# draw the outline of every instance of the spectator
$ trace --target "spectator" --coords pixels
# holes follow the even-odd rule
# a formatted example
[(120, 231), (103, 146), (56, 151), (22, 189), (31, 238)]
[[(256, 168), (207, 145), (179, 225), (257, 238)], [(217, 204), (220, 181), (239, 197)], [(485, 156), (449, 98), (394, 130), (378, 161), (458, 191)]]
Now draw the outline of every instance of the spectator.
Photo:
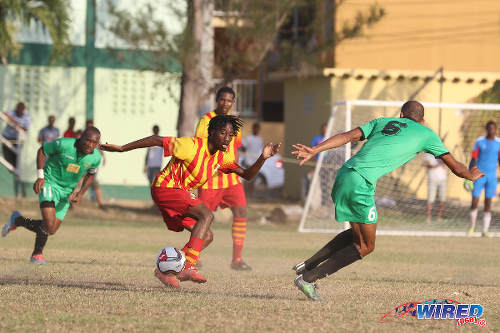
[(249, 166), (253, 165), (260, 155), (263, 147), (263, 139), (259, 136), (260, 128), (260, 124), (256, 122), (252, 127), (252, 134), (245, 137), (242, 141), (242, 145), (241, 150), (245, 153), (243, 161), (243, 165)]
[(19, 186), (21, 189), (22, 196), (25, 198), (26, 194), (24, 186), (20, 180), (18, 170), (17, 172), (18, 161), (18, 157), (21, 151), (22, 144), (19, 140), (19, 131), (16, 126), (26, 132), (30, 126), (30, 115), (25, 110), (25, 103), (20, 102), (16, 105), (16, 109), (9, 111), (3, 114), (9, 119), (9, 123), (5, 128), (2, 134), (3, 137), (12, 143), (15, 150), (5, 144), (2, 144), (3, 155), (6, 161), (11, 164), (16, 171), (14, 174), (14, 193), (17, 198), (19, 194)]
[(68, 123), (68, 128), (64, 133), (64, 137), (67, 138), (76, 138), (77, 136), (76, 132), (74, 130), (75, 123), (75, 119), (74, 117), (70, 117)]
[[(302, 180), (302, 197), (304, 201), (307, 196), (311, 186), (312, 180), (314, 173), (314, 169), (303, 175)], [(314, 136), (311, 141), (311, 148), (317, 145), (323, 141), (326, 133), (326, 127), (327, 127), (326, 123), (322, 123), (320, 131), (320, 134)], [(313, 208), (317, 208), (317, 205), (321, 205), (322, 200), (321, 197), (321, 190), (319, 182), (316, 189), (313, 193), (314, 193), (314, 198), (312, 202)], [(319, 154), (315, 156), (314, 160), (317, 160), (319, 158)]]
[[(162, 166), (163, 154), (163, 148), (158, 146), (153, 147), (148, 147), (145, 162), (145, 167), (149, 183), (152, 184), (156, 176), (160, 171)], [(152, 130), (154, 135), (159, 135), (159, 125), (154, 125)]]
[(437, 193), (439, 193), (439, 209), (437, 215), (437, 222), (441, 221), (442, 214), (445, 202), (446, 195), (447, 177), (448, 172), (443, 163), (441, 159), (437, 159), (432, 155), (428, 153), (425, 153), (424, 158), (424, 164), (427, 169), (428, 181), (427, 209), (427, 223), (430, 223), (432, 218), (432, 207), (436, 197)]
[[(321, 125), (320, 134), (317, 135), (313, 137), (313, 138), (311, 141), (311, 147), (313, 147), (324, 141), (325, 136), (326, 132), (327, 125), (328, 124), (324, 123)], [(317, 160), (319, 156), (320, 155), (316, 155), (315, 158)]]
[(59, 138), (59, 130), (58, 128), (54, 126), (55, 120), (55, 116), (51, 114), (48, 118), (48, 125), (40, 130), (38, 138), (38, 142), (41, 143), (47, 142), (51, 142)]

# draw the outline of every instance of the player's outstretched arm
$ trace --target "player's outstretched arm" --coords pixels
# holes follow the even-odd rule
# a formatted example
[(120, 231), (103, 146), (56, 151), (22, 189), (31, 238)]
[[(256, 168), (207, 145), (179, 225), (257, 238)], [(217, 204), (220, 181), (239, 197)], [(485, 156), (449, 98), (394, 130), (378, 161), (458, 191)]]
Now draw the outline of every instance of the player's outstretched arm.
[(459, 162), (450, 154), (446, 154), (441, 157), (441, 159), (448, 167), (453, 173), (459, 177), (474, 181), (484, 176), (484, 174), (475, 166), (470, 169), (463, 164)]
[(37, 178), (33, 186), (33, 189), (36, 194), (39, 194), (45, 183), (43, 171), (46, 159), (46, 156), (43, 150), (43, 147), (40, 147), (37, 152), (36, 164), (37, 166), (37, 174), (38, 172)]
[(257, 160), (253, 165), (246, 169), (239, 167), (230, 172), (235, 173), (239, 176), (249, 181), (253, 179), (258, 173), (265, 161), (267, 159), (275, 155), (279, 150), (281, 146), (281, 143), (273, 145), (272, 143), (267, 143), (264, 147), (261, 154)]
[(113, 144), (101, 144), (100, 147), (101, 150), (111, 152), (124, 152), (140, 148), (145, 148), (149, 147), (158, 146), (163, 147), (163, 137), (156, 135), (151, 135), (153, 136), (146, 137), (126, 144), (122, 146)]
[(69, 200), (74, 204), (78, 204), (90, 186), (94, 181), (95, 177), (95, 174), (88, 174), (88, 173), (84, 176), (83, 183), (80, 190), (71, 194)]
[(363, 133), (360, 128), (355, 128), (355, 129), (335, 135), (324, 141), (314, 147), (309, 147), (301, 144), (291, 145), (296, 150), (291, 152), (298, 159), (302, 158), (302, 161), (298, 164), (302, 165), (308, 161), (312, 158), (317, 154), (323, 151), (334, 148), (339, 147), (349, 142), (353, 142), (358, 141), (363, 137)]

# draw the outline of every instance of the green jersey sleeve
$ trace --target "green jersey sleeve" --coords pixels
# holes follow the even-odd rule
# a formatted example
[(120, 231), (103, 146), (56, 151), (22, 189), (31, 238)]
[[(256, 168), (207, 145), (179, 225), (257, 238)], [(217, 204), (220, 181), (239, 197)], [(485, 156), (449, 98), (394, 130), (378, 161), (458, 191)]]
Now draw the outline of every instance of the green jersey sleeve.
[(44, 142), (42, 146), (43, 147), (43, 151), (45, 155), (53, 155), (61, 152), (61, 143), (62, 143), (60, 139), (57, 139), (57, 140), (49, 142)]
[(449, 153), (448, 149), (446, 148), (439, 137), (435, 132), (431, 131), (429, 131), (428, 139), (426, 141), (424, 147), (424, 152), (430, 153), (436, 157), (442, 156), (443, 155)]
[(98, 157), (96, 160), (88, 170), (87, 173), (91, 175), (94, 174), (96, 174), (102, 158), (102, 154), (100, 153), (99, 152)]
[(375, 127), (377, 120), (378, 119), (375, 119), (359, 127), (363, 133), (363, 138), (362, 136), (361, 141), (367, 139), (372, 132)]

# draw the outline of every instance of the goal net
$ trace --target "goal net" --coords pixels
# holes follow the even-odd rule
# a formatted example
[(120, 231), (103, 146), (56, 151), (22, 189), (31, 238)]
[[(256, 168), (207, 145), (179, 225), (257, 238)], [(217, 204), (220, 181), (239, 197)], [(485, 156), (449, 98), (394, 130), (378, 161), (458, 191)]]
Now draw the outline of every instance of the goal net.
[[(426, 157), (430, 164), (436, 162), (421, 152), (414, 159), (403, 166), (380, 178), (376, 186), (375, 200), (378, 214), (377, 234), (410, 235), (465, 236), (470, 226), (471, 191), (464, 186), (464, 180), (452, 174), (445, 165), (443, 172), (446, 179), (444, 197), (437, 191), (434, 202), (429, 205), (428, 190), (428, 169), (425, 164)], [(500, 104), (478, 104), (422, 103), (425, 108), (425, 125), (438, 133), (445, 145), (458, 161), (468, 166), (475, 142), (478, 137), (485, 135), (485, 125), (490, 119), (500, 123)], [(339, 223), (335, 221), (334, 205), (331, 198), (331, 190), (337, 173), (343, 163), (361, 148), (363, 142), (349, 144), (321, 153), (316, 163), (299, 228), (299, 232), (338, 232), (349, 227), (348, 223)], [(339, 101), (334, 104), (327, 126), (325, 138), (355, 128), (377, 117), (399, 117), (400, 109), (404, 102), (389, 101), (352, 100), (350, 101)], [(489, 234), (493, 236), (500, 236), (500, 201), (498, 197), (492, 199), (492, 216)], [(483, 224), (484, 196), (483, 190), (480, 201), (475, 231), (472, 236), (480, 236)], [(443, 202), (440, 215), (440, 200)], [(429, 219), (428, 210), (429, 206), (431, 210)]]

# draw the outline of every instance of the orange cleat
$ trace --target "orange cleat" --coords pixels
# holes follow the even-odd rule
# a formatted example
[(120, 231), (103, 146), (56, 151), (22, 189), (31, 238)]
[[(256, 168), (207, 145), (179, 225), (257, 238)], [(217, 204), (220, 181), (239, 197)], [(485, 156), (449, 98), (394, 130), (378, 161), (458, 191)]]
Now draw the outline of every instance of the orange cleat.
[(155, 276), (166, 286), (172, 288), (180, 288), (180, 286), (179, 282), (175, 276), (174, 275), (166, 274), (161, 273), (157, 267), (154, 272)]
[(185, 267), (177, 276), (177, 278), (181, 281), (192, 281), (196, 283), (204, 283), (208, 280), (205, 277), (200, 274), (199, 275), (198, 269), (194, 266), (188, 266), (190, 267)]

